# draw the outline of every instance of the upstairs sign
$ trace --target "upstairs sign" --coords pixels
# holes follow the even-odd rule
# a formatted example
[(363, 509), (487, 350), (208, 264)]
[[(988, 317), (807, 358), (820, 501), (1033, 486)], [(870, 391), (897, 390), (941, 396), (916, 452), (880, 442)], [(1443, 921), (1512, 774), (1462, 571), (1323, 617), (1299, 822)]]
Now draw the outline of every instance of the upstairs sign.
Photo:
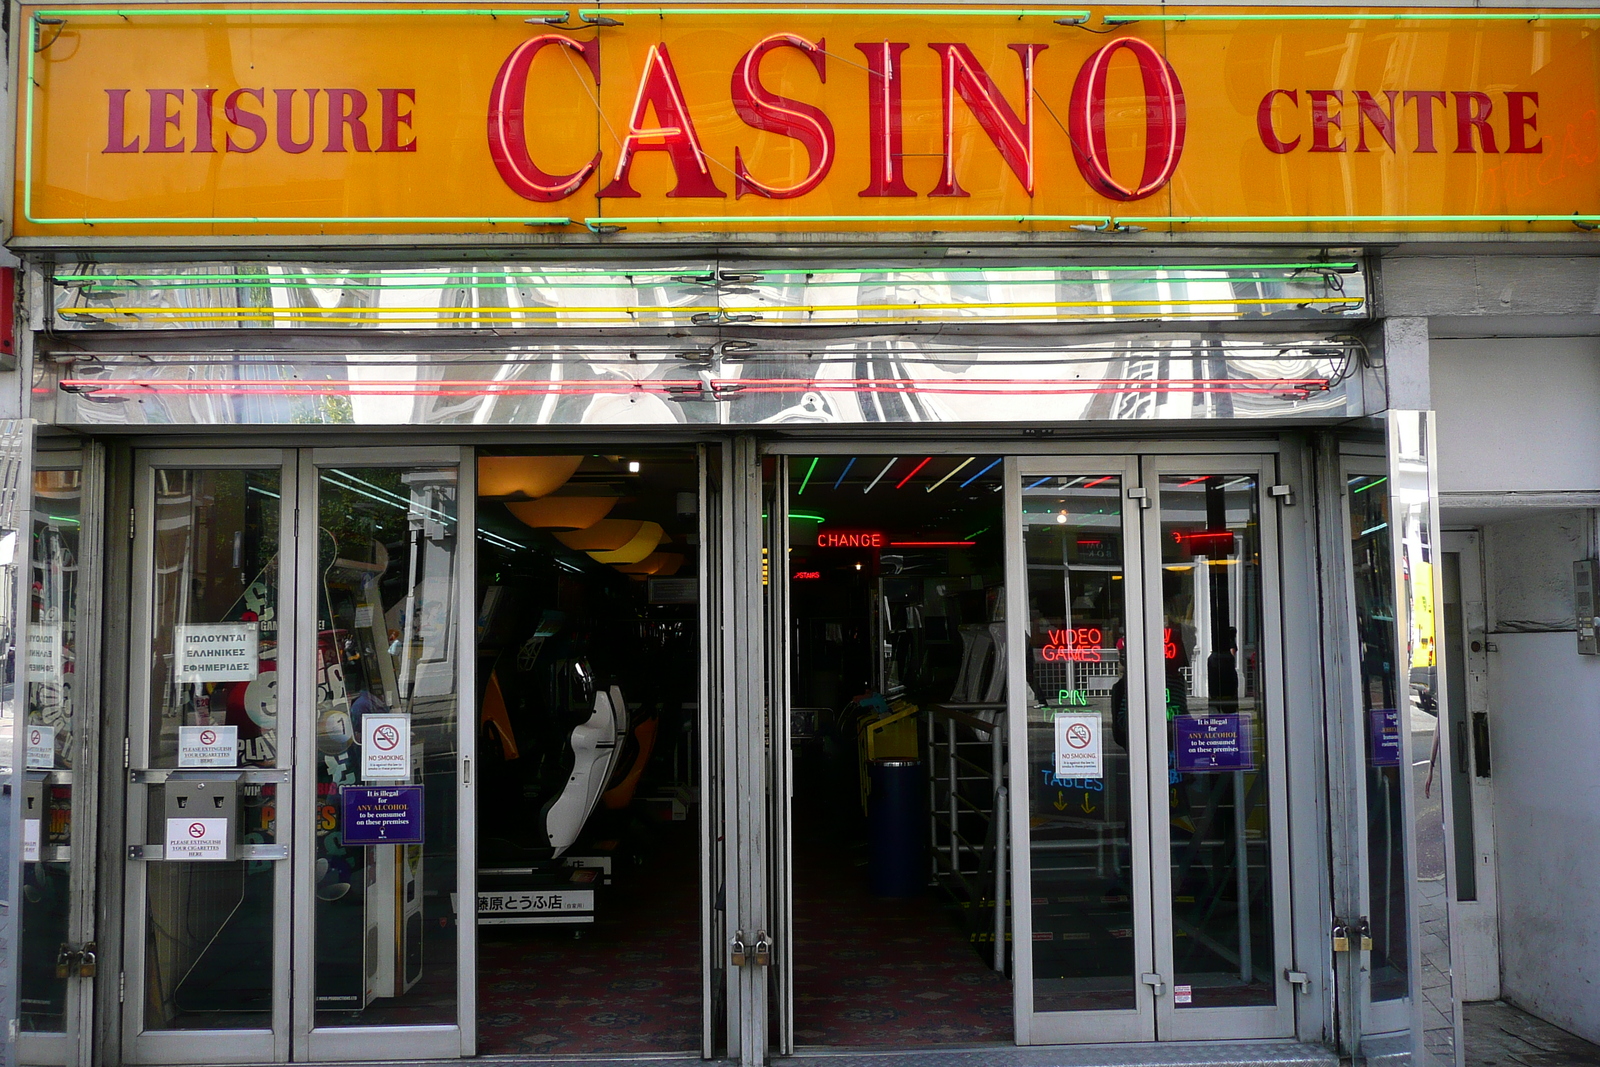
[(178, 5), (23, 9), (32, 43), (22, 61), (14, 232), (19, 236), (448, 233), (758, 231), (1113, 230), (1558, 230), (1600, 222), (1599, 14), (1579, 12), (1218, 8), (1069, 11), (1032, 7), (675, 7), (570, 9), (236, 5)]

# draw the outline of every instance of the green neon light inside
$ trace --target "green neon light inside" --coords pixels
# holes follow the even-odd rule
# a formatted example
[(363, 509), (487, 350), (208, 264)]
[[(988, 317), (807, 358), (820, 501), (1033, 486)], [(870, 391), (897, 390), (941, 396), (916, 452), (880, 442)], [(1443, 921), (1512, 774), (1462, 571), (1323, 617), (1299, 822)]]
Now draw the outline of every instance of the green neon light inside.
[(798, 496), (803, 494), (820, 460), (820, 457), (814, 457), (804, 477), (796, 495)]
[(1387, 481), (1386, 475), (1355, 489), (1352, 493), (1360, 493), (1372, 488)]
[(789, 518), (792, 520), (801, 520), (812, 521), (820, 524), (825, 521), (824, 516), (813, 514), (794, 511), (789, 511)]

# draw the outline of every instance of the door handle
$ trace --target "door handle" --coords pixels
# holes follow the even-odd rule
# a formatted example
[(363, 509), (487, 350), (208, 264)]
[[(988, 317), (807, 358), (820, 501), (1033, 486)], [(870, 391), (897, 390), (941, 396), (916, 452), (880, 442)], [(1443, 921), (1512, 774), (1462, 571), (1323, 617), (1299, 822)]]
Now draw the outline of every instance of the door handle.
[(1159, 974), (1149, 973), (1145, 973), (1141, 975), (1141, 982), (1151, 987), (1154, 996), (1163, 996), (1166, 988), (1163, 976)]

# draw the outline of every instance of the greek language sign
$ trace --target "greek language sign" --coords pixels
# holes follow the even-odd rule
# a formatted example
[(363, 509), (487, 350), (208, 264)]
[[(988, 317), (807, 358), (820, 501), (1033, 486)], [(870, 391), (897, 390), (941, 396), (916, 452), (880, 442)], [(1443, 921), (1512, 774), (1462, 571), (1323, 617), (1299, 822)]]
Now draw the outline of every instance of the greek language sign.
[(345, 786), (342, 791), (344, 845), (420, 844), (424, 841), (423, 807), (423, 787), (419, 785), (382, 787)]
[(54, 683), (61, 681), (63, 657), (62, 650), (62, 627), (60, 623), (46, 623), (34, 622), (29, 624), (27, 632), (27, 682)]
[(256, 677), (258, 669), (258, 623), (182, 624), (174, 627), (174, 679), (179, 682), (249, 681)]
[(1246, 771), (1255, 769), (1252, 721), (1245, 713), (1207, 716), (1178, 716), (1173, 719), (1175, 766), (1180, 773), (1203, 773), (1223, 771)]
[(350, 5), (273, 14), (172, 3), (143, 9), (22, 12), (15, 225), (17, 235), (437, 232), (576, 233), (609, 221), (636, 230), (1061, 229), (1117, 223), (1178, 232), (1239, 229), (1575, 229), (1566, 218), (1600, 213), (1600, 99), (1594, 19), (1539, 20), (1537, 11), (1429, 10), (1429, 19), (1369, 21), (1356, 9), (1210, 9), (1196, 22), (1161, 7), (1098, 9), (1080, 17), (1054, 9), (712, 8), (666, 5), (580, 23), (576, 10), (529, 20), (522, 9), (372, 8)]
[(29, 769), (53, 769), (55, 765), (55, 727), (30, 724), (26, 726), (26, 744), (25, 767)]

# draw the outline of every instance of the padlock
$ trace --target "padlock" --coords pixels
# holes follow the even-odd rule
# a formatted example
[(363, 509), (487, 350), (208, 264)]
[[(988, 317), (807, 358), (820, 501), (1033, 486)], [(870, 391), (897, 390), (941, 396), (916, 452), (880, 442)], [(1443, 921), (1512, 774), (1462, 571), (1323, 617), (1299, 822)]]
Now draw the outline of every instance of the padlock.
[(79, 977), (86, 978), (95, 978), (97, 970), (97, 947), (95, 942), (88, 942), (78, 954)]
[(758, 932), (753, 948), (754, 963), (758, 966), (765, 967), (771, 965), (772, 941), (764, 932)]
[(1363, 915), (1358, 922), (1355, 933), (1359, 935), (1360, 950), (1364, 952), (1370, 952), (1373, 948), (1369, 918)]
[(1334, 953), (1349, 952), (1349, 940), (1347, 927), (1341, 922), (1336, 922), (1332, 928), (1333, 948)]
[(745, 966), (746, 962), (747, 950), (742, 930), (737, 930), (730, 944), (730, 961), (732, 966), (739, 967)]
[(67, 943), (63, 943), (59, 946), (55, 969), (55, 977), (59, 979), (67, 978), (74, 954)]

